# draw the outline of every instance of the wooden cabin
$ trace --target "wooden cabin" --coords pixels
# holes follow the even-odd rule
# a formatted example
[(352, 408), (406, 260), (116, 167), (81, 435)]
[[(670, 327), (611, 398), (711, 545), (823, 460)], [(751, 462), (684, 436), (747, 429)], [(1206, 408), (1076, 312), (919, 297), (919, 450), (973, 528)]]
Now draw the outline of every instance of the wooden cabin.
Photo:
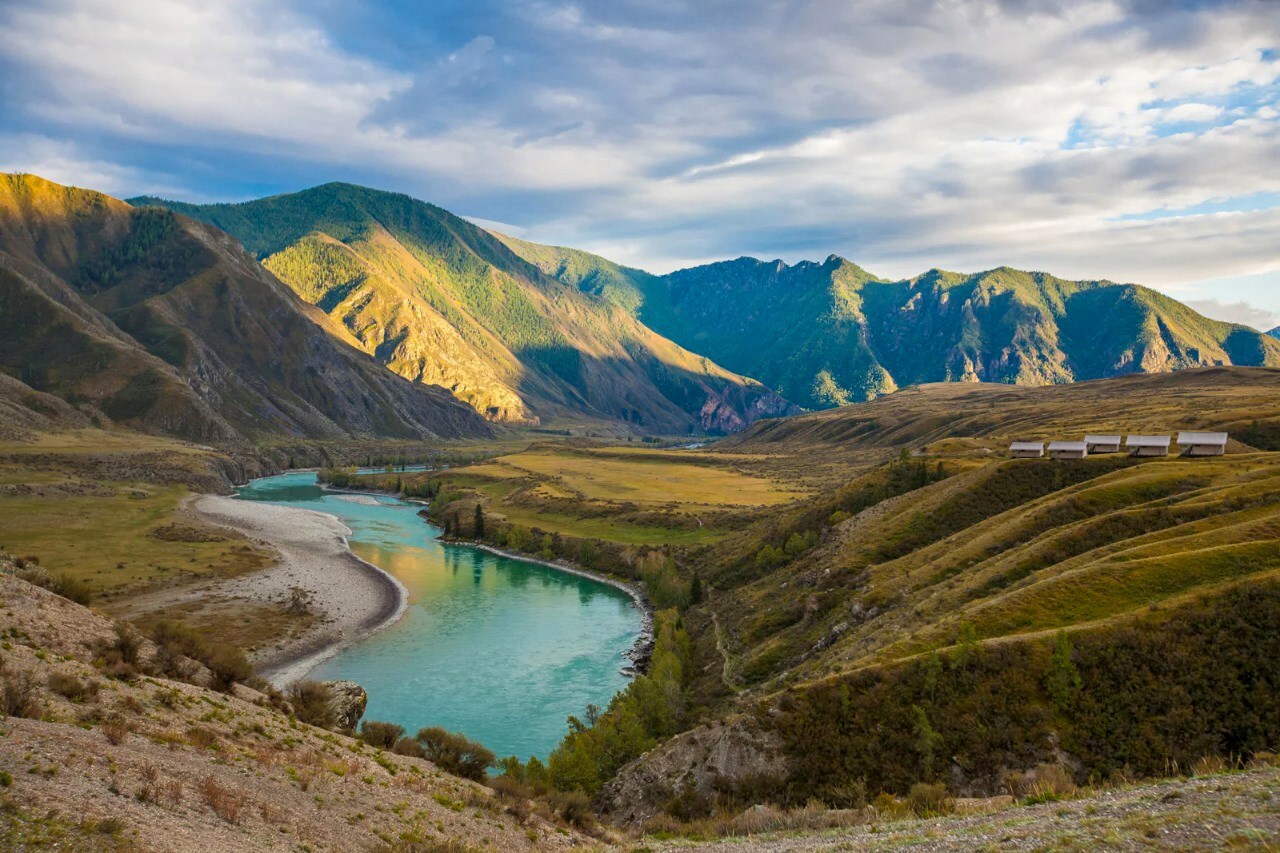
[(1093, 435), (1092, 434), (1084, 436), (1084, 441), (1090, 454), (1119, 452), (1121, 449), (1122, 437), (1119, 435)]
[(1049, 456), (1054, 459), (1082, 459), (1087, 457), (1089, 451), (1086, 441), (1053, 441), (1049, 443), (1048, 452)]
[(1182, 450), (1183, 455), (1190, 456), (1215, 456), (1224, 454), (1228, 435), (1224, 432), (1179, 432), (1177, 439), (1177, 444)]
[(1044, 442), (1020, 441), (1013, 441), (1008, 449), (1013, 458), (1039, 458), (1044, 456)]
[(1150, 457), (1167, 456), (1171, 439), (1166, 435), (1129, 435), (1124, 443), (1129, 450), (1131, 456)]

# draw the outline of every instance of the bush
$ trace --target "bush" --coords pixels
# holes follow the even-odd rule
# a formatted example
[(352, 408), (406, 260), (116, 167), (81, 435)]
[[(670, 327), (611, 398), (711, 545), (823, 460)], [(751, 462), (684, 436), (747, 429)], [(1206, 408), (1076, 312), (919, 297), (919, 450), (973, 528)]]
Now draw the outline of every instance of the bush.
[(586, 830), (593, 828), (595, 824), (595, 814), (592, 808), (590, 799), (583, 793), (579, 791), (557, 792), (549, 795), (548, 802), (562, 820), (571, 825)]
[(945, 785), (941, 783), (927, 783), (921, 782), (912, 786), (907, 797), (907, 805), (915, 814), (921, 817), (928, 817), (953, 813), (955, 806), (954, 800), (948, 793)]
[(71, 674), (54, 671), (49, 674), (47, 683), (50, 690), (72, 701), (83, 701), (89, 698), (95, 697), (98, 691), (98, 682), (94, 681), (86, 682)]
[(404, 733), (404, 727), (393, 723), (370, 720), (366, 720), (361, 725), (359, 739), (368, 745), (384, 749), (392, 749), (397, 742), (401, 739)]
[(426, 758), (426, 753), (422, 746), (417, 740), (407, 737), (401, 737), (395, 743), (392, 748), (392, 752), (399, 755), (417, 758)]
[(1017, 792), (1026, 797), (1029, 803), (1053, 802), (1074, 795), (1077, 791), (1077, 787), (1068, 769), (1056, 764), (1042, 764), (1023, 775)]
[(449, 732), (439, 727), (432, 727), (419, 730), (415, 739), (422, 745), (426, 757), (442, 769), (452, 774), (478, 781), (484, 780), (486, 770), (495, 764), (496, 759), (493, 753), (482, 745), (468, 739), (463, 735)]
[(219, 644), (211, 649), (203, 662), (209, 667), (212, 677), (212, 686), (219, 691), (228, 692), (235, 683), (244, 683), (253, 677), (254, 671), (242, 649), (229, 644)]
[(289, 691), (289, 697), (294, 714), (299, 721), (322, 728), (331, 728), (338, 722), (333, 704), (333, 697), (331, 689), (323, 683), (314, 681), (302, 681), (292, 685)]
[(43, 707), (35, 677), (31, 672), (24, 670), (11, 671), (5, 665), (3, 659), (0, 659), (0, 678), (3, 682), (3, 687), (0, 691), (0, 713), (7, 716), (37, 719), (43, 714)]
[(107, 649), (108, 653), (116, 655), (118, 660), (133, 666), (138, 665), (138, 657), (141, 646), (141, 637), (133, 626), (119, 620), (115, 624), (115, 640)]
[(199, 785), (199, 793), (206, 804), (222, 819), (230, 823), (237, 823), (244, 802), (244, 797), (228, 788), (219, 784), (212, 776), (206, 776)]
[(125, 741), (131, 729), (130, 724), (122, 717), (118, 716), (115, 716), (103, 722), (101, 726), (102, 733), (109, 743), (113, 745), (120, 745)]
[(234, 683), (247, 683), (254, 677), (254, 670), (243, 650), (231, 644), (209, 645), (197, 631), (180, 622), (172, 620), (162, 620), (152, 625), (146, 632), (157, 648), (154, 664), (162, 673), (172, 676), (183, 676), (183, 659), (188, 658), (202, 663), (210, 670), (212, 688), (228, 693)]

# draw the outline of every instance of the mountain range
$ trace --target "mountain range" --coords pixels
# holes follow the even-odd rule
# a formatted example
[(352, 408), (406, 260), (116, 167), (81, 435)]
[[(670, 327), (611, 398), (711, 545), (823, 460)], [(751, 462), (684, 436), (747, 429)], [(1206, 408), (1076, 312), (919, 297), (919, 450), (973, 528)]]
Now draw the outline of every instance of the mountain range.
[(1213, 365), (1280, 366), (1280, 340), (1247, 327), (1212, 320), (1148, 288), (1105, 281), (1073, 281), (1005, 268), (970, 275), (933, 270), (912, 279), (888, 281), (834, 255), (822, 263), (736, 259), (657, 276), (574, 249), (541, 245), (498, 234), (410, 196), (337, 183), (239, 204), (197, 205), (146, 197), (124, 201), (25, 174), (0, 177), (0, 373), (0, 406), (9, 412), (70, 407), (83, 417), (203, 440), (289, 436), (465, 437), (489, 434), (491, 423), (665, 434), (730, 433), (767, 418), (872, 399), (902, 387), (937, 381), (977, 381), (1037, 385)]
[(1229, 365), (1280, 366), (1280, 346), (1274, 338), (1246, 326), (1213, 320), (1147, 287), (1103, 281), (1068, 281), (1044, 273), (1002, 268), (968, 275), (934, 269), (910, 279), (889, 282), (834, 254), (823, 263), (766, 261), (746, 257), (655, 276), (570, 249), (545, 247), (503, 237), (513, 249), (552, 275), (616, 302), (659, 333), (734, 370), (759, 380), (805, 408), (820, 409), (868, 400), (906, 386), (938, 381), (976, 381), (1038, 386), (1136, 373), (1158, 373), (1192, 367)]
[(619, 302), (561, 281), (523, 259), (492, 234), (440, 208), (403, 195), (337, 183), (241, 204), (191, 205), (150, 198), (132, 199), (135, 205), (159, 205), (216, 226), (239, 240), (265, 267), (345, 330), (368, 354), (405, 378), (444, 386), (491, 420), (521, 424), (558, 424), (588, 420), (621, 422), (644, 432), (673, 434), (735, 431), (762, 417), (795, 413), (797, 408), (754, 380), (735, 374), (653, 332)]

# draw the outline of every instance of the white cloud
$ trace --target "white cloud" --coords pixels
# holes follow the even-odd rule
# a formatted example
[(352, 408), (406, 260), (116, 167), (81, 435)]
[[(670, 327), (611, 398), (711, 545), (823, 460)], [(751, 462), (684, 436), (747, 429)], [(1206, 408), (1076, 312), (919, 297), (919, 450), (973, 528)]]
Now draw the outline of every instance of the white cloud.
[(473, 30), (453, 34), (412, 68), (343, 45), (314, 12), (260, 0), (126, 4), (104, 0), (57, 0), (0, 14), (0, 57), (19, 68), (35, 94), (23, 108), (43, 124), (41, 139), (77, 138), (61, 157), (29, 155), (81, 183), (102, 180), (106, 189), (157, 180), (138, 161), (113, 168), (94, 152), (93, 136), (307, 162), (321, 181), (355, 169), (429, 200), (525, 226), (529, 238), (590, 248), (659, 271), (689, 262), (748, 253), (793, 260), (842, 253), (884, 275), (909, 275), (934, 265), (967, 270), (1009, 263), (1072, 276), (1134, 280), (1168, 288), (1207, 278), (1244, 275), (1280, 266), (1277, 210), (1123, 222), (1125, 216), (1280, 190), (1280, 114), (1276, 110), (1280, 19), (1269, 5), (1248, 0), (1204, 6), (1094, 0), (1023, 2), (924, 0), (698, 3), (496, 3)]
[(1186, 305), (1211, 318), (1247, 325), (1263, 331), (1268, 331), (1280, 325), (1280, 314), (1275, 311), (1260, 308), (1243, 301), (1228, 303), (1215, 299), (1186, 300)]

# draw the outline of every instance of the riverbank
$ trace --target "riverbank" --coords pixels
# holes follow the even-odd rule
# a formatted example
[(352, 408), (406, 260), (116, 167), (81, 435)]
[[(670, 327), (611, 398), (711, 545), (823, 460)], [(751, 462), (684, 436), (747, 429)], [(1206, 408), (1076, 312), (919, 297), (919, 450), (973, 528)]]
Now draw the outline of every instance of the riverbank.
[(267, 570), (221, 582), (210, 592), (262, 604), (287, 602), (297, 587), (306, 593), (309, 608), (319, 617), (319, 625), (302, 635), (255, 651), (250, 657), (261, 676), (280, 687), (302, 679), (310, 670), (345, 647), (398, 620), (407, 606), (407, 592), (400, 582), (380, 568), (357, 557), (348, 546), (351, 530), (334, 515), (310, 510), (210, 495), (196, 499), (191, 510), (208, 522), (265, 542), (279, 554), (279, 562)]
[(499, 556), (535, 564), (611, 586), (624, 592), (631, 598), (635, 607), (640, 611), (642, 620), (641, 629), (634, 644), (623, 656), (633, 663), (622, 671), (630, 676), (645, 673), (654, 648), (654, 609), (644, 590), (638, 585), (571, 564), (566, 561), (552, 561), (497, 547), (481, 541), (442, 537), (438, 540), (444, 544), (474, 548)]

